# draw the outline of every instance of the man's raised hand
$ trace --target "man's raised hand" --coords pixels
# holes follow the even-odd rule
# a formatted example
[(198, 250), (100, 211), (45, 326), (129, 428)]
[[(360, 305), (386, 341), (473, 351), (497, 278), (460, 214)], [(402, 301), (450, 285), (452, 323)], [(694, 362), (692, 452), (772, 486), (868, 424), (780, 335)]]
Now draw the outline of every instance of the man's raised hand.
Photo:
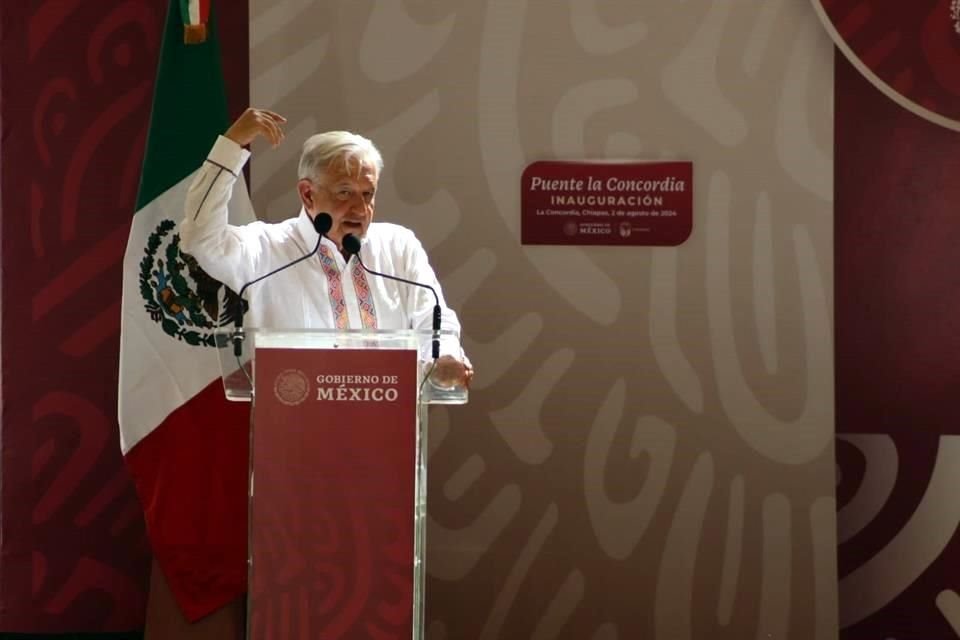
[(246, 146), (250, 144), (260, 135), (270, 142), (271, 146), (275, 147), (282, 142), (284, 135), (282, 127), (287, 121), (283, 116), (268, 110), (250, 107), (232, 124), (224, 135), (241, 146)]

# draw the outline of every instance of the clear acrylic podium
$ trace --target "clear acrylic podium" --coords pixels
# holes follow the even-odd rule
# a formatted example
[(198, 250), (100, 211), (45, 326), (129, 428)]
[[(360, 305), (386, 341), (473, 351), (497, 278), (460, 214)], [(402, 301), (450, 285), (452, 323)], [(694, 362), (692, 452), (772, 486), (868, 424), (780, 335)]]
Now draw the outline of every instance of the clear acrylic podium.
[(466, 404), (467, 389), (437, 380), (432, 368), (430, 332), (329, 330), (283, 331), (246, 329), (238, 341), (225, 331), (217, 337), (226, 398), (236, 401), (252, 401), (250, 443), (248, 640), (293, 638), (423, 638), (424, 576), (426, 513), (426, 404)]

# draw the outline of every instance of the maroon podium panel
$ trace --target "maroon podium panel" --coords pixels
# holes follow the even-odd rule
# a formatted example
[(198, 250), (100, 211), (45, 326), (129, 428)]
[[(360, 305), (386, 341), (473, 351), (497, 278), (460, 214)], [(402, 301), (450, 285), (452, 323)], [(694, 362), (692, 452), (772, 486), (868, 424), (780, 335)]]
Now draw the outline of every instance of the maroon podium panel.
[(251, 553), (250, 598), (250, 638), (256, 640), (350, 638), (410, 638), (412, 634), (417, 351), (376, 349), (257, 349), (250, 514)]

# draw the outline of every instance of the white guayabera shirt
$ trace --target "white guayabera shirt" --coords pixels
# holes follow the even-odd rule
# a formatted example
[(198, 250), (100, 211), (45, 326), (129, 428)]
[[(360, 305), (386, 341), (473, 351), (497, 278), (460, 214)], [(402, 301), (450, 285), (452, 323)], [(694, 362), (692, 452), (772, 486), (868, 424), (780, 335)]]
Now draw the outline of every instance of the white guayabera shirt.
[[(325, 237), (317, 254), (248, 288), (244, 296), (250, 302), (245, 321), (247, 327), (279, 329), (365, 328), (431, 330), (435, 302), (431, 291), (365, 273), (353, 257), (348, 264), (332, 241)], [(228, 223), (228, 205), (234, 185), (251, 153), (221, 135), (187, 191), (184, 220), (180, 223), (181, 250), (193, 256), (207, 273), (237, 292), (248, 282), (312, 251), (318, 237), (311, 220), (303, 209), (297, 217), (278, 223), (256, 222), (236, 227)], [(454, 332), (441, 340), (441, 354), (465, 360), (459, 343), (460, 323), (454, 311), (447, 307), (438, 281), (421, 244), (411, 230), (391, 223), (370, 223), (359, 254), (369, 269), (433, 286), (440, 298), (442, 329)]]

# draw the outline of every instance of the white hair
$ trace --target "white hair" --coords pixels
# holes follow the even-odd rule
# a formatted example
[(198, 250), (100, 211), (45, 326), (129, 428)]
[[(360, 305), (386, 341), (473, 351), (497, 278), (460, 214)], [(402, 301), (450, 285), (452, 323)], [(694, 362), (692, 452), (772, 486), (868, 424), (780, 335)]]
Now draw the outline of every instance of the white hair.
[(316, 179), (332, 165), (348, 174), (360, 171), (362, 164), (369, 163), (376, 167), (379, 176), (384, 164), (381, 154), (372, 141), (360, 135), (345, 131), (332, 131), (313, 135), (305, 141), (299, 163), (298, 179)]

